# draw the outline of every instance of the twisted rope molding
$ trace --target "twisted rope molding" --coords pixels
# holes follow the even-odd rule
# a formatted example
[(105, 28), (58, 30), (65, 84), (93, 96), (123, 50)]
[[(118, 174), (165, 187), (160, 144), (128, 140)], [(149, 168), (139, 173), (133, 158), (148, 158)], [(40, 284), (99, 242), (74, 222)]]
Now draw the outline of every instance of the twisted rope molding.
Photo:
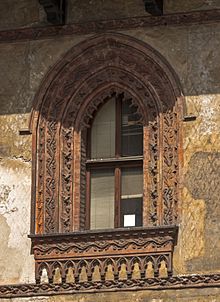
[(109, 20), (89, 22), (71, 24), (63, 26), (51, 26), (31, 28), (23, 28), (8, 30), (0, 31), (0, 43), (21, 41), (38, 40), (48, 38), (48, 39), (63, 36), (79, 35), (83, 34), (98, 33), (104, 32), (108, 30), (116, 30), (131, 29), (143, 27), (143, 28), (157, 26), (166, 26), (170, 25), (175, 26), (179, 26), (197, 24), (203, 24), (216, 22), (220, 22), (220, 9), (215, 9), (211, 10), (197, 11), (189, 12), (177, 13), (154, 17), (150, 16), (126, 18), (117, 20)]
[(161, 290), (195, 288), (220, 287), (220, 273), (215, 274), (193, 275), (187, 275), (177, 276), (165, 278), (154, 278), (130, 280), (112, 281), (82, 282), (77, 284), (73, 283), (69, 283), (51, 284), (47, 283), (43, 284), (28, 284), (8, 285), (4, 285), (0, 286), (0, 298), (26, 297), (35, 296), (45, 296), (67, 294), (85, 293), (111, 291), (145, 290)]

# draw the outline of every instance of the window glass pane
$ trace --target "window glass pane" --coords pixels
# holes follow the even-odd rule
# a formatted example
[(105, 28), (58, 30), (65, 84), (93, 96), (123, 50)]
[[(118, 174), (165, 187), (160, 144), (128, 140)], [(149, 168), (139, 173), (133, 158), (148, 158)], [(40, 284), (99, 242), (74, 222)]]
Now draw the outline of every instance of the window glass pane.
[(121, 132), (122, 138), (121, 137), (122, 147), (122, 156), (129, 156), (142, 155), (143, 153), (143, 127), (140, 121), (141, 116), (137, 112), (137, 107), (133, 105), (131, 101), (126, 101), (122, 102), (122, 134)]
[(143, 177), (142, 168), (127, 168), (122, 170), (122, 179), (121, 194), (120, 215), (121, 227), (132, 226), (142, 226), (142, 207), (143, 181)]
[(90, 210), (91, 214), (90, 221), (90, 229), (99, 229), (114, 228), (114, 170), (97, 170), (91, 172), (91, 208)]
[(121, 210), (121, 220), (120, 218), (121, 223), (121, 227), (143, 226), (142, 225), (142, 198), (133, 198), (131, 199), (122, 199), (120, 208)]
[(121, 187), (122, 193), (121, 192), (122, 198), (131, 198), (131, 196), (139, 197), (142, 196), (143, 188), (143, 174), (142, 167), (138, 168), (126, 168), (122, 169), (122, 189)]
[(115, 155), (115, 99), (111, 99), (105, 104), (103, 106), (98, 112), (96, 116), (92, 125), (91, 142), (91, 158), (95, 159), (100, 158), (107, 158), (114, 157)]

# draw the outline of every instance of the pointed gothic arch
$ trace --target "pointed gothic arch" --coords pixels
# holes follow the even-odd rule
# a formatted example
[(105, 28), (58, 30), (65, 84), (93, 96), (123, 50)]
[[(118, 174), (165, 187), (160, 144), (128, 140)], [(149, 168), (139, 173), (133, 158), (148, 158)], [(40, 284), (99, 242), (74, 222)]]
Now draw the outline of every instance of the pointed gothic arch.
[(178, 212), (181, 159), (182, 148), (181, 133), (181, 122), (185, 106), (183, 94), (179, 80), (169, 63), (155, 50), (147, 44), (126, 35), (113, 33), (106, 33), (91, 38), (73, 47), (66, 54), (47, 74), (35, 98), (30, 123), (33, 136), (33, 169), (32, 192), (32, 233), (40, 234), (49, 233), (63, 233), (83, 230), (85, 223), (85, 190), (84, 159), (85, 149), (84, 132), (100, 104), (107, 98), (113, 94), (123, 94), (137, 105), (142, 115), (142, 121), (144, 129), (144, 203), (143, 217), (144, 226), (173, 225), (178, 221)]

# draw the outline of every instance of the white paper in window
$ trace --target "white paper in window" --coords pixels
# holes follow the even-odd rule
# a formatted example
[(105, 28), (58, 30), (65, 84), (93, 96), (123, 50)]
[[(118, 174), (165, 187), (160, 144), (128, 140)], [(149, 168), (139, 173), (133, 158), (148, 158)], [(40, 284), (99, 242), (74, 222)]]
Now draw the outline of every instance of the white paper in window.
[(135, 226), (135, 214), (131, 214), (133, 215), (124, 215), (124, 227)]

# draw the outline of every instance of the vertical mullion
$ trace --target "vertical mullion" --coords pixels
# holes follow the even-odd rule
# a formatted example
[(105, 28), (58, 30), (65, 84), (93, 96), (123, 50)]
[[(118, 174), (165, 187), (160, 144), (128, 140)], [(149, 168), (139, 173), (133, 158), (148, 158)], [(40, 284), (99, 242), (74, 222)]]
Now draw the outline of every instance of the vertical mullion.
[(91, 201), (90, 203), (91, 197), (91, 173), (88, 169), (86, 172), (86, 203), (85, 207), (86, 205), (85, 213), (86, 217), (85, 218), (85, 225), (86, 229), (90, 229), (90, 222), (91, 208), (90, 210), (91, 206)]
[[(117, 96), (115, 102), (116, 100), (115, 111), (116, 109), (116, 114), (115, 141), (115, 157), (118, 158), (121, 156), (121, 119), (122, 105), (122, 101), (120, 96)], [(120, 210), (121, 190), (121, 170), (118, 166), (115, 169), (115, 223), (114, 221), (115, 227), (120, 227)]]
[[(91, 206), (91, 173), (86, 166), (86, 193), (85, 212), (85, 229), (90, 229), (90, 224)], [(91, 159), (91, 137), (92, 131), (91, 126), (87, 131), (86, 135), (87, 137), (86, 142), (87, 140), (86, 157), (87, 159)]]
[(121, 117), (122, 107), (122, 101), (120, 97), (117, 97), (116, 100), (116, 119), (115, 136), (115, 154), (116, 158), (121, 157), (121, 125), (122, 121)]
[(91, 127), (87, 130), (86, 137), (87, 146), (86, 151), (86, 157), (87, 159), (91, 159), (91, 139), (92, 131)]
[(120, 209), (121, 191), (121, 169), (118, 167), (116, 167), (115, 170), (115, 215), (114, 224), (115, 228), (120, 227)]

